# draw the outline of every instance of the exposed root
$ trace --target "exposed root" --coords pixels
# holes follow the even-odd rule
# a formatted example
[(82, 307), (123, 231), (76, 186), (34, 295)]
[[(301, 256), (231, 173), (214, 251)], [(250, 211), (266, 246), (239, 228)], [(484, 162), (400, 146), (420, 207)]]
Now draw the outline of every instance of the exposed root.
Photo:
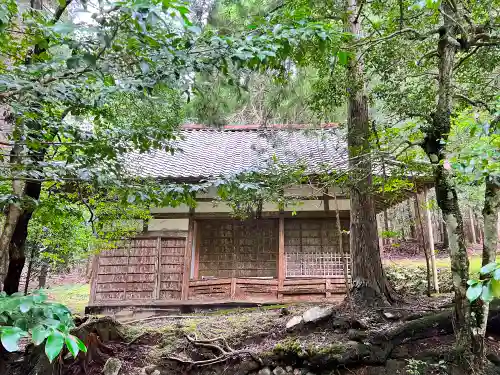
[(235, 350), (229, 346), (226, 339), (222, 337), (218, 337), (210, 339), (198, 339), (196, 333), (192, 336), (186, 335), (187, 341), (196, 347), (206, 348), (211, 350), (216, 353), (214, 358), (212, 358), (201, 360), (195, 360), (188, 358), (183, 358), (176, 356), (168, 356), (166, 359), (194, 366), (207, 366), (224, 362), (235, 357), (247, 355), (249, 356), (261, 366), (264, 362), (253, 352), (249, 350)]

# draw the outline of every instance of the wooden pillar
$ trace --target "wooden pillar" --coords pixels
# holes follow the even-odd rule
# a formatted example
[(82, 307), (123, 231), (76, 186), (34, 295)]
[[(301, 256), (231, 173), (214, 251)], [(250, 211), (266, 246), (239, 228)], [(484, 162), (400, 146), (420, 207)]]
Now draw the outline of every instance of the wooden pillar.
[(230, 291), (230, 299), (233, 300), (235, 299), (236, 293), (236, 280), (238, 280), (234, 277), (231, 278)]
[(325, 296), (326, 298), (330, 298), (332, 293), (331, 292), (331, 280), (330, 278), (326, 278), (325, 285)]
[(136, 239), (129, 239), (129, 241), (127, 251), (127, 260), (126, 265), (127, 263), (127, 269), (125, 275), (124, 287), (123, 294), (123, 300), (126, 300), (127, 289), (128, 283), (128, 276), (130, 268), (130, 254), (132, 247), (132, 241), (136, 241)]
[(200, 236), (201, 232), (200, 229), (199, 222), (195, 221), (194, 224), (195, 241), (194, 258), (193, 277), (196, 281), (199, 277), (199, 259), (200, 253), (199, 255), (200, 247)]
[(194, 220), (192, 212), (189, 218), (188, 233), (186, 241), (184, 257), (183, 278), (182, 283), (181, 300), (188, 300), (189, 290), (189, 285), (191, 266), (192, 256), (192, 252), (194, 229)]
[(434, 239), (432, 220), (431, 212), (429, 208), (427, 189), (424, 189), (424, 209), (426, 222), (427, 236), (428, 237), (427, 242), (428, 244), (431, 263), (434, 289), (436, 293), (439, 293), (439, 286), (437, 274), (437, 270), (435, 254)]
[(280, 301), (283, 297), (283, 294), (281, 293), (283, 289), (286, 271), (285, 268), (286, 267), (285, 260), (285, 247), (284, 224), (284, 216), (282, 212), (279, 217), (279, 236), (278, 259), (277, 264), (278, 286), (278, 298)]
[(156, 248), (155, 267), (155, 284), (153, 294), (153, 298), (156, 299), (160, 299), (161, 279), (161, 237), (158, 237), (157, 240)]

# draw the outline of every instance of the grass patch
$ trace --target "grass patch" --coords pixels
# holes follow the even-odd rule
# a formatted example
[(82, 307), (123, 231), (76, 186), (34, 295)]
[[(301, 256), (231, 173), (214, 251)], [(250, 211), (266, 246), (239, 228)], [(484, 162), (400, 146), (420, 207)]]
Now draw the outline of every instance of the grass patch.
[[(426, 267), (426, 263), (425, 258), (421, 258), (413, 259), (401, 259), (386, 261), (385, 265), (389, 266), (393, 264), (404, 267)], [(481, 265), (482, 259), (480, 255), (475, 255), (470, 257), (469, 256), (470, 268), (470, 273), (475, 274), (479, 272)], [(445, 268), (450, 269), (450, 258), (436, 258), (436, 264), (437, 268)]]
[(66, 305), (74, 314), (79, 314), (83, 315), (85, 308), (88, 304), (90, 292), (90, 284), (68, 284), (66, 285), (54, 286), (46, 290), (50, 300)]

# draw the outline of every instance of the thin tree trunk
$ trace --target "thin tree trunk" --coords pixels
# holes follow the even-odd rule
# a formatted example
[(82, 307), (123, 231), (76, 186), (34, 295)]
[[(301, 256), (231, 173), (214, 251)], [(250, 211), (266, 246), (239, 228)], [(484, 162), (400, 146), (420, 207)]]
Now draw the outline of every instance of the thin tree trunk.
[(351, 303), (350, 292), (349, 278), (348, 255), (348, 251), (349, 250), (345, 251), (343, 245), (343, 233), (340, 220), (340, 212), (336, 194), (334, 190), (333, 192), (335, 204), (336, 220), (337, 229), (339, 238), (339, 250), (343, 257), (343, 269), (344, 279), (346, 290), (346, 297)]
[(434, 292), (439, 294), (439, 286), (436, 263), (434, 241), (433, 226), (432, 222), (431, 213), (428, 207), (429, 202), (428, 201), (427, 191), (425, 188), (423, 193), (424, 197), (425, 211), (427, 226), (427, 232), (428, 242), (427, 240), (429, 254), (430, 256), (431, 266), (433, 281)]
[(48, 265), (45, 260), (44, 262), (43, 260), (41, 267), (39, 276), (38, 281), (38, 288), (41, 289), (46, 287), (46, 283), (48, 272)]
[[(469, 301), (466, 296), (467, 284), (469, 276), (469, 264), (464, 235), (463, 221), (459, 206), (457, 193), (452, 181), (450, 172), (444, 168), (443, 162), (446, 158), (446, 152), (443, 141), (447, 141), (451, 128), (451, 115), (453, 107), (453, 101), (454, 91), (452, 79), (456, 54), (459, 44), (456, 39), (458, 27), (453, 20), (457, 15), (456, 11), (449, 1), (444, 1), (440, 4), (442, 12), (448, 15), (443, 17), (443, 24), (440, 30), (440, 36), (437, 47), (438, 55), (438, 81), (437, 104), (432, 116), (432, 122), (423, 130), (425, 134), (423, 148), (430, 160), (434, 165), (434, 176), (437, 202), (442, 212), (448, 231), (452, 276), (454, 292), (456, 336), (456, 348), (459, 352), (470, 353), (472, 341), (472, 326)], [(458, 356), (467, 362), (467, 356)]]
[(28, 267), (26, 277), (24, 291), (24, 295), (27, 295), (28, 293), (29, 285), (32, 272), (33, 262), (35, 254), (35, 249), (36, 247), (37, 246), (33, 245), (31, 250), (29, 264), (28, 262)]
[(426, 239), (424, 231), (424, 224), (423, 226), (424, 221), (422, 218), (422, 213), (421, 200), (419, 197), (418, 191), (415, 195), (415, 207), (417, 230), (419, 238), (419, 242), (423, 251), (426, 261), (427, 291), (427, 295), (430, 297), (432, 294), (432, 275), (430, 259), (429, 249), (426, 243)]
[(417, 238), (415, 228), (415, 223), (412, 210), (411, 207), (411, 198), (410, 198), (406, 200), (407, 204), (407, 207), (408, 217), (410, 225), (409, 224), (410, 230), (410, 236), (412, 239), (416, 239)]
[(387, 209), (384, 209), (383, 213), (384, 225), (384, 230), (385, 234), (384, 241), (384, 245), (390, 244), (391, 243), (391, 239), (388, 237), (387, 236), (390, 231), (390, 225), (388, 217)]
[(475, 224), (474, 215), (471, 207), (469, 207), (469, 220), (471, 239), (471, 243), (476, 245), (477, 241), (476, 229)]
[[(482, 259), (483, 266), (496, 261), (496, 254), (498, 243), (498, 236), (497, 229), (499, 222), (500, 200), (500, 179), (487, 177), (486, 184), (483, 213), (484, 221), (484, 237)], [(476, 364), (481, 367), (484, 363), (485, 354), (484, 345), (489, 308), (489, 302), (484, 301), (480, 304), (475, 304), (474, 309), (476, 321), (475, 329), (473, 330), (474, 336), (473, 351), (475, 355)]]
[[(372, 190), (372, 181), (370, 151), (370, 124), (368, 114), (368, 99), (365, 93), (362, 56), (358, 52), (348, 61), (348, 81), (351, 85), (348, 90), (348, 142), (350, 174), (351, 183), (350, 194), (351, 209), (350, 214), (350, 246), (352, 261), (352, 298), (356, 303), (372, 305), (392, 302), (393, 296), (383, 270), (378, 243), (376, 217)], [(357, 0), (347, 0), (347, 9), (348, 15), (346, 30), (356, 37), (362, 36), (360, 20), (356, 18), (359, 10)]]
[(448, 234), (446, 226), (446, 224), (443, 218), (442, 217), (440, 218), (441, 222), (441, 229), (443, 237), (443, 249), (448, 249), (449, 247), (449, 243)]

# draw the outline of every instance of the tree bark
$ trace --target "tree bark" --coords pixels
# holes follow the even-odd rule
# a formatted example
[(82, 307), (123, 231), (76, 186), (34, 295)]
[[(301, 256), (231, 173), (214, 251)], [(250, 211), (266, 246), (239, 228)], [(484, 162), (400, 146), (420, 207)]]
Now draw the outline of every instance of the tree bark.
[[(368, 113), (368, 99), (365, 92), (365, 83), (362, 57), (358, 52), (348, 60), (348, 80), (350, 84), (348, 102), (348, 143), (350, 175), (350, 200), (351, 204), (350, 219), (350, 247), (352, 259), (352, 291), (351, 295), (355, 303), (371, 305), (389, 303), (393, 301), (393, 295), (383, 270), (378, 242), (376, 218), (372, 188), (372, 168), (370, 156), (370, 144), (369, 139), (371, 134)], [(347, 0), (347, 6), (348, 18), (345, 25), (348, 32), (358, 38), (362, 33), (360, 21), (356, 18), (359, 8), (357, 0)]]
[(411, 205), (411, 198), (410, 198), (406, 200), (407, 204), (407, 209), (409, 222), (410, 236), (412, 239), (416, 239), (417, 237), (415, 227), (415, 220), (412, 212)]
[[(7, 272), (4, 282), (3, 290), (9, 295), (18, 292), (21, 276), (25, 263), (25, 246), (28, 233), (28, 225), (33, 213), (34, 206), (30, 206), (25, 208), (19, 218), (16, 225), (8, 248), (9, 256), (9, 260)], [(39, 201), (42, 186), (41, 182), (35, 181), (30, 181), (25, 184), (24, 195), (36, 201)]]
[(477, 242), (476, 228), (475, 224), (474, 215), (471, 207), (469, 207), (469, 215), (470, 231), (471, 237), (470, 239), (472, 244), (476, 244)]
[(434, 242), (434, 238), (431, 213), (429, 209), (429, 205), (427, 192), (426, 188), (423, 193), (425, 206), (424, 210), (426, 218), (427, 228), (427, 242), (430, 258), (433, 281), (434, 292), (439, 294), (439, 286), (436, 263)]
[[(446, 158), (446, 152), (443, 141), (447, 141), (451, 128), (451, 115), (453, 107), (454, 90), (452, 81), (454, 64), (458, 45), (456, 38), (459, 28), (453, 20), (457, 16), (456, 11), (449, 1), (443, 1), (441, 5), (442, 12), (448, 15), (443, 17), (443, 23), (440, 29), (440, 36), (438, 44), (438, 81), (437, 102), (435, 110), (432, 116), (432, 121), (424, 130), (425, 136), (422, 146), (434, 167), (434, 176), (437, 202), (442, 212), (448, 231), (452, 276), (454, 292), (456, 333), (457, 338), (456, 345), (459, 352), (470, 353), (472, 341), (470, 305), (466, 297), (467, 283), (469, 276), (469, 264), (464, 235), (463, 221), (458, 202), (457, 192), (453, 185), (449, 171), (444, 168), (443, 162)], [(462, 357), (466, 360), (466, 356)]]
[[(386, 236), (389, 233), (390, 229), (390, 225), (388, 217), (387, 209), (384, 209), (383, 213), (384, 225), (384, 229)], [(391, 243), (391, 238), (387, 237), (385, 237), (384, 238), (384, 245), (387, 245)]]
[(41, 289), (46, 287), (46, 283), (48, 272), (48, 264), (45, 262), (47, 261), (42, 261), (42, 266), (41, 264), (40, 272), (38, 280), (38, 288)]
[[(22, 210), (19, 204), (9, 204), (6, 211), (6, 217), (0, 237), (0, 287), (3, 287), (3, 282), (7, 274), (9, 262), (9, 246), (15, 231), (18, 222), (22, 214)], [(20, 201), (23, 196), (24, 185), (21, 181), (13, 179), (12, 184), (12, 192)], [(10, 152), (10, 163), (13, 165), (20, 163), (19, 156), (22, 150), (21, 145), (15, 145)]]
[(422, 202), (421, 195), (417, 192), (415, 195), (415, 207), (417, 230), (417, 235), (422, 249), (425, 257), (426, 262), (427, 290), (427, 295), (430, 297), (432, 294), (432, 275), (429, 248), (426, 243), (426, 240), (424, 226), (424, 222), (422, 212), (423, 208), (421, 202)]
[(443, 218), (442, 217), (440, 218), (441, 222), (441, 228), (443, 239), (443, 249), (448, 249), (449, 247), (449, 243), (448, 234), (446, 226), (446, 224)]
[[(492, 263), (496, 261), (496, 254), (499, 240), (497, 229), (499, 224), (500, 202), (500, 178), (488, 177), (485, 184), (485, 191), (483, 212), (484, 224), (484, 234), (482, 260), (482, 266)], [(476, 363), (480, 368), (484, 363), (485, 354), (484, 345), (490, 305), (487, 301), (482, 301), (474, 305), (475, 328), (473, 332), (473, 352), (475, 356)]]

